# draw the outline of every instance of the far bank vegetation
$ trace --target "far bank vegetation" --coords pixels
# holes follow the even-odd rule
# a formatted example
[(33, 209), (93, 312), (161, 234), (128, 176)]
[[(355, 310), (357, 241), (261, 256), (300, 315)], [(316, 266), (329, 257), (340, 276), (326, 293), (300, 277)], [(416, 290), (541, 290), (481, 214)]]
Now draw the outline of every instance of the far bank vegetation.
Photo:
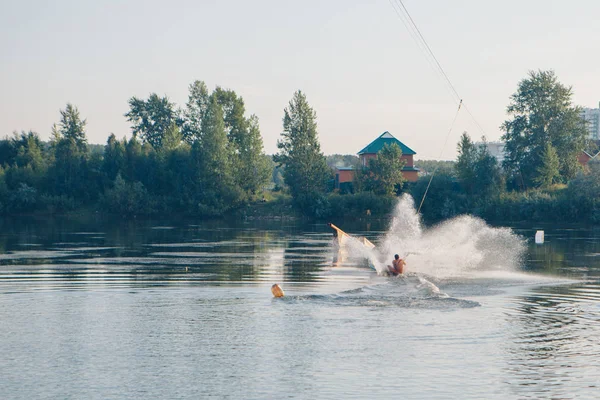
[[(181, 107), (154, 93), (145, 98), (131, 97), (125, 118), (132, 124), (130, 138), (109, 134), (105, 145), (89, 145), (86, 136), (86, 122), (75, 105), (67, 104), (52, 129), (49, 142), (43, 142), (36, 132), (22, 131), (0, 141), (0, 212), (6, 214), (33, 213), (58, 213), (88, 209), (128, 216), (178, 213), (203, 217), (234, 215), (259, 218), (301, 216), (324, 219), (386, 216), (391, 212), (399, 195), (407, 192), (419, 203), (430, 185), (421, 211), (425, 220), (434, 221), (466, 213), (497, 221), (550, 220), (600, 223), (600, 164), (592, 160), (584, 169), (577, 161), (578, 153), (595, 147), (586, 140), (586, 128), (579, 116), (579, 108), (573, 105), (571, 88), (561, 85), (552, 71), (532, 71), (518, 86), (507, 107), (507, 119), (502, 125), (506, 157), (501, 165), (489, 152), (484, 141), (475, 144), (467, 132), (463, 133), (457, 145), (458, 155), (454, 161), (415, 161), (421, 172), (418, 182), (406, 182), (399, 171), (402, 167), (400, 149), (394, 145), (384, 147), (368, 165), (360, 166), (356, 155), (324, 155), (320, 147), (316, 114), (303, 91), (295, 92), (283, 113), (282, 133), (277, 144), (278, 152), (271, 156), (264, 153), (258, 117), (247, 113), (243, 99), (232, 90), (217, 87), (211, 92), (201, 80), (190, 84), (187, 104)], [(353, 167), (356, 173), (350, 190), (334, 189), (335, 166)]]

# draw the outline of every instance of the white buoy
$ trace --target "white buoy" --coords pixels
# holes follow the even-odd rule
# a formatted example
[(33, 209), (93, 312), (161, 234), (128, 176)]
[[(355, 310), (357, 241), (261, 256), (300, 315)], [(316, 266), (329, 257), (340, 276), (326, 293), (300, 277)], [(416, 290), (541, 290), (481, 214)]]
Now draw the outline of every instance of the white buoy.
[(535, 243), (538, 244), (543, 244), (544, 242), (544, 231), (542, 230), (537, 230), (535, 236)]

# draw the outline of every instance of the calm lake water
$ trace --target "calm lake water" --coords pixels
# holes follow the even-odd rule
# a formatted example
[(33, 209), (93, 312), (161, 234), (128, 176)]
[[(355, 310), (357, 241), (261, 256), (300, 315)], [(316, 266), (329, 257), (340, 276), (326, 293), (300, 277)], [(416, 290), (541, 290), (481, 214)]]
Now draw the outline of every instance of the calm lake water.
[[(0, 399), (261, 399), (284, 398), (315, 399), (436, 399), (599, 398), (600, 386), (600, 228), (523, 225), (510, 230), (490, 227), (475, 219), (458, 219), (436, 227), (422, 227), (401, 213), (396, 216), (400, 225), (393, 228), (385, 221), (334, 222), (349, 233), (367, 237), (382, 249), (392, 246), (373, 259), (377, 266), (391, 260), (394, 247), (407, 257), (408, 275), (397, 279), (380, 276), (354, 250), (340, 255), (334, 249), (331, 232), (326, 225), (284, 221), (256, 222), (151, 221), (37, 219), (0, 219)], [(287, 297), (272, 299), (270, 285), (280, 283)], [(542, 246), (533, 243), (535, 230), (544, 229), (546, 241)]]

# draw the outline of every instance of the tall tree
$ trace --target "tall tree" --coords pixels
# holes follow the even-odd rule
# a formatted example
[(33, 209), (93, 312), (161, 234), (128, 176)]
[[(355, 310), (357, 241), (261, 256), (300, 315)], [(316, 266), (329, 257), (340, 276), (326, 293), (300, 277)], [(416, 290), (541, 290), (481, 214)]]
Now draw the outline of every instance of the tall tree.
[(294, 199), (300, 207), (312, 207), (315, 200), (325, 192), (328, 180), (331, 176), (331, 172), (321, 151), (317, 132), (316, 113), (309, 105), (305, 95), (300, 91), (296, 91), (288, 106), (284, 109), (283, 130), (281, 137), (277, 144), (280, 152), (274, 156), (275, 162), (285, 165), (284, 179)]
[(241, 199), (233, 178), (232, 172), (230, 148), (223, 119), (223, 112), (215, 97), (213, 97), (208, 107), (202, 126), (202, 137), (200, 141), (195, 143), (192, 149), (192, 158), (195, 169), (200, 191), (200, 204), (205, 208), (201, 211), (219, 214), (227, 209), (236, 205)]
[(189, 88), (189, 95), (185, 113), (185, 120), (182, 127), (183, 140), (191, 144), (197, 141), (202, 141), (208, 117), (207, 113), (213, 99), (221, 109), (222, 120), (228, 143), (229, 163), (236, 185), (249, 194), (255, 193), (268, 181), (271, 170), (266, 162), (263, 150), (263, 144), (257, 118), (253, 116), (246, 118), (244, 100), (233, 91), (218, 87), (210, 94), (205, 83), (201, 81), (195, 81)]
[(19, 134), (15, 131), (12, 139), (7, 141), (12, 149), (13, 156), (9, 159), (3, 160), (6, 163), (5, 178), (8, 187), (15, 189), (24, 184), (31, 187), (39, 188), (40, 184), (46, 180), (46, 163), (44, 155), (42, 142), (36, 132), (25, 132), (23, 131)]
[(148, 142), (154, 149), (160, 149), (165, 133), (174, 121), (177, 125), (181, 125), (182, 121), (178, 116), (173, 103), (171, 103), (167, 97), (159, 97), (156, 93), (152, 93), (147, 100), (132, 97), (129, 101), (130, 111), (125, 114), (128, 121), (132, 122), (132, 130), (134, 135), (140, 135), (143, 141)]
[(12, 140), (14, 148), (16, 149), (16, 157), (15, 159), (17, 166), (21, 167), (30, 166), (35, 170), (41, 171), (45, 166), (45, 162), (43, 156), (43, 144), (37, 133), (31, 131), (27, 132), (22, 131), (20, 135), (15, 132)]
[(477, 159), (477, 149), (467, 132), (464, 131), (457, 146), (458, 156), (455, 167), (459, 182), (467, 194), (472, 194), (475, 182), (475, 166)]
[(80, 116), (79, 111), (76, 107), (69, 103), (68, 103), (65, 110), (60, 110), (61, 118), (58, 128), (58, 132), (63, 139), (72, 140), (81, 152), (87, 152), (87, 140), (85, 132), (85, 126), (87, 122), (86, 119), (82, 120)]
[(217, 87), (210, 97), (214, 97), (223, 110), (223, 117), (228, 139), (231, 146), (232, 166), (237, 184), (248, 193), (255, 193), (265, 184), (270, 173), (266, 164), (263, 149), (263, 144), (258, 123), (258, 118), (254, 115), (249, 118), (245, 118), (245, 107), (243, 99), (233, 91)]
[(182, 133), (184, 140), (190, 144), (192, 144), (201, 138), (202, 128), (202, 122), (205, 117), (210, 101), (210, 96), (206, 84), (202, 81), (196, 81), (189, 86), (189, 92), (188, 101), (186, 105), (186, 109), (184, 113), (185, 119), (182, 126)]
[(360, 185), (363, 191), (371, 191), (378, 195), (394, 195), (397, 189), (401, 187), (405, 180), (402, 173), (402, 169), (406, 163), (401, 159), (402, 153), (401, 149), (396, 143), (390, 145), (386, 144), (377, 154), (376, 158), (369, 159), (369, 166), (365, 169), (361, 175), (363, 183)]
[(455, 166), (457, 176), (462, 188), (467, 195), (477, 200), (489, 199), (504, 190), (504, 178), (501, 170), (495, 157), (491, 155), (488, 149), (486, 138), (482, 136), (482, 143), (474, 144), (467, 132), (464, 132), (457, 147), (458, 151), (458, 157)]
[(182, 145), (182, 140), (183, 140), (181, 132), (175, 121), (172, 121), (170, 125), (166, 130), (161, 144), (161, 150), (165, 152), (171, 152), (175, 150)]
[(243, 140), (248, 128), (248, 121), (245, 117), (245, 107), (243, 99), (232, 90), (227, 90), (217, 86), (211, 96), (215, 98), (217, 102), (221, 107), (223, 111), (223, 116), (228, 138), (231, 143), (235, 145), (235, 149), (243, 146), (239, 143)]
[(123, 174), (126, 164), (126, 142), (124, 138), (122, 143), (118, 140), (117, 140), (115, 135), (111, 134), (108, 139), (105, 147), (103, 161), (103, 166), (102, 168), (105, 175), (110, 182), (114, 181), (119, 173)]
[(51, 160), (52, 164), (49, 170), (48, 188), (50, 192), (60, 195), (64, 194), (83, 200), (89, 200), (92, 196), (92, 185), (85, 182), (88, 175), (88, 164), (89, 154), (85, 132), (86, 120), (81, 119), (78, 109), (69, 103), (65, 109), (60, 111), (61, 117), (59, 124), (53, 126), (51, 142)]
[(254, 114), (248, 120), (248, 127), (246, 131), (239, 142), (238, 155), (233, 156), (238, 158), (236, 173), (237, 181), (240, 186), (245, 192), (254, 194), (259, 191), (269, 182), (273, 169), (269, 158), (264, 154), (262, 137), (260, 131), (258, 119)]
[(572, 105), (572, 88), (561, 84), (553, 71), (530, 71), (529, 76), (519, 83), (517, 92), (513, 94), (507, 112), (511, 118), (505, 121), (501, 127), (505, 132), (502, 138), (506, 143), (505, 150), (506, 156), (503, 164), (506, 169), (520, 178), (525, 187), (531, 186), (539, 182), (539, 167), (542, 163), (542, 158), (546, 144), (550, 143), (556, 151), (559, 161), (560, 179), (565, 181), (574, 177), (578, 170), (577, 154), (584, 149), (587, 132), (580, 116), (580, 108)]
[(496, 158), (490, 154), (487, 144), (486, 138), (482, 136), (482, 142), (477, 147), (474, 166), (474, 189), (473, 194), (480, 200), (487, 200), (497, 195), (505, 190), (505, 179), (501, 169)]
[(540, 187), (548, 187), (557, 182), (560, 178), (560, 173), (559, 168), (560, 164), (557, 152), (551, 143), (546, 143), (543, 154), (542, 153), (541, 163), (537, 169), (537, 174), (535, 181)]

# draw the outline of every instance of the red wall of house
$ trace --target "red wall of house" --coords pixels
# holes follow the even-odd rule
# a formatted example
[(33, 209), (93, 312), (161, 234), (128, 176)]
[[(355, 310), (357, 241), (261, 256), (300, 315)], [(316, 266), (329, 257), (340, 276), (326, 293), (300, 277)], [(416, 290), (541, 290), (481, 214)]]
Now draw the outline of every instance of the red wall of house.
[(376, 154), (372, 153), (366, 153), (368, 154), (364, 154), (360, 155), (360, 160), (362, 165), (364, 166), (368, 166), (368, 160), (371, 159), (376, 158)]
[(353, 171), (351, 170), (338, 170), (337, 173), (339, 176), (339, 183), (351, 182), (353, 179)]
[(407, 181), (412, 182), (416, 182), (418, 179), (418, 172), (416, 171), (403, 171), (403, 176)]
[(577, 157), (579, 162), (582, 166), (586, 166), (589, 161), (591, 158), (589, 155), (583, 152), (580, 152)]

